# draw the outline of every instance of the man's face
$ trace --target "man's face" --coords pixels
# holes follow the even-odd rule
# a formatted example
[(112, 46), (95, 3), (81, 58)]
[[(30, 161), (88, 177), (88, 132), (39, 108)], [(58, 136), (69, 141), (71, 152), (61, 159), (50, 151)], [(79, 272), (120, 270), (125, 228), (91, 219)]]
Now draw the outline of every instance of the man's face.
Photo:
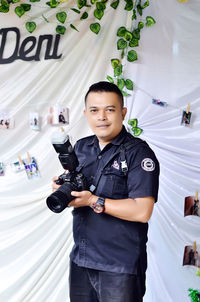
[(84, 111), (84, 113), (92, 130), (99, 140), (100, 144), (105, 145), (112, 141), (119, 133), (122, 128), (122, 124), (127, 111), (127, 108), (122, 108), (120, 102), (119, 97), (116, 93), (112, 92), (90, 92), (87, 97), (86, 108)]

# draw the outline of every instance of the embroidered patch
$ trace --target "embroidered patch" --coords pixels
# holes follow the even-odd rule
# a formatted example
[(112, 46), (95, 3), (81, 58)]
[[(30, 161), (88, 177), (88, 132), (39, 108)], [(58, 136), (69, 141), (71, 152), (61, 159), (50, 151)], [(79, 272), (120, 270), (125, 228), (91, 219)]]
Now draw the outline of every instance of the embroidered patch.
[(115, 160), (112, 166), (113, 167), (118, 170), (120, 169), (118, 168), (120, 168), (118, 163), (117, 160)]
[(142, 160), (141, 165), (142, 169), (144, 169), (146, 171), (151, 172), (149, 171), (154, 171), (155, 169), (155, 164), (153, 160), (149, 158), (146, 158)]

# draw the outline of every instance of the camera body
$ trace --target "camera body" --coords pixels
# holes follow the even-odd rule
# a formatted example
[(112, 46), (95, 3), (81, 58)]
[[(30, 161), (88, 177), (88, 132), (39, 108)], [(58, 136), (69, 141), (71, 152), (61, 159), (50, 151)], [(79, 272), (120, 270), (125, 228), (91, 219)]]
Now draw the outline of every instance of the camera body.
[(78, 164), (78, 160), (72, 146), (69, 140), (69, 135), (66, 136), (64, 132), (60, 132), (55, 135), (52, 139), (53, 146), (56, 152), (59, 154), (58, 157), (64, 169), (70, 172), (66, 174), (65, 172), (58, 177), (56, 184), (62, 185), (58, 189), (49, 196), (46, 201), (48, 208), (55, 213), (59, 213), (63, 211), (74, 198), (71, 194), (72, 191), (79, 191), (88, 190), (88, 186), (86, 177), (81, 173), (76, 171)]

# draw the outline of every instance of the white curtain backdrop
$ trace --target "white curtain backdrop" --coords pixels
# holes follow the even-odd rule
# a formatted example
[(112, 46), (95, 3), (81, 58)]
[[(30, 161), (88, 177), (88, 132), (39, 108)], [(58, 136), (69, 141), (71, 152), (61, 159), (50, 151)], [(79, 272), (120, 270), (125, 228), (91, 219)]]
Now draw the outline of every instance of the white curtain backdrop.
[[(0, 129), (0, 160), (5, 166), (5, 176), (0, 176), (0, 302), (69, 302), (68, 293), (68, 258), (73, 242), (71, 226), (72, 218), (68, 209), (59, 214), (52, 213), (46, 206), (46, 198), (51, 192), (51, 180), (53, 176), (61, 174), (63, 170), (51, 143), (51, 135), (58, 128), (47, 124), (48, 109), (52, 105), (59, 104), (63, 107), (68, 107), (70, 112), (70, 123), (65, 128), (74, 143), (78, 139), (91, 133), (83, 116), (84, 96), (89, 86), (96, 81), (105, 80), (107, 75), (113, 75), (110, 59), (120, 56), (116, 46), (116, 30), (125, 24), (131, 26), (128, 13), (123, 10), (124, 0), (116, 11), (110, 7), (101, 21), (102, 29), (97, 36), (89, 30), (89, 24), (94, 21), (91, 9), (88, 20), (77, 22), (77, 15), (68, 9), (67, 28), (65, 35), (61, 37), (58, 54), (63, 53), (62, 58), (58, 60), (43, 60), (44, 48), (39, 62), (18, 60), (10, 64), (0, 64), (0, 111), (6, 109), (15, 120), (15, 128), (6, 130)], [(192, 216), (184, 217), (184, 201), (186, 196), (194, 196), (196, 190), (200, 190), (200, 55), (199, 22), (200, 6), (199, 0), (191, 0), (187, 3), (180, 3), (176, 0), (154, 0), (149, 7), (144, 10), (144, 16), (149, 15), (156, 19), (156, 25), (142, 30), (137, 62), (126, 63), (124, 76), (133, 80), (135, 85), (134, 92), (125, 100), (128, 112), (125, 124), (129, 130), (128, 119), (137, 117), (140, 128), (144, 129), (140, 137), (148, 142), (155, 152), (160, 162), (161, 169), (159, 199), (149, 223), (147, 286), (144, 302), (189, 302), (188, 288), (200, 289), (200, 277), (196, 276), (197, 266), (182, 266), (184, 247), (197, 241), (197, 248), (200, 254), (200, 218)], [(25, 37), (29, 36), (24, 26), (25, 22), (31, 18), (37, 21), (38, 27), (32, 35), (55, 34), (56, 21), (54, 9), (45, 8), (45, 1), (39, 10), (33, 3), (35, 13), (29, 12), (21, 18), (17, 17), (12, 9), (8, 14), (0, 14), (0, 28), (19, 27), (21, 34), (21, 43)], [(29, 180), (24, 172), (13, 173), (10, 163), (17, 161), (19, 156), (26, 158), (26, 151), (37, 160), (41, 177)], [(39, 112), (41, 120), (41, 132), (31, 130), (29, 126), (29, 112)], [(192, 114), (190, 127), (181, 126), (182, 111), (187, 109), (189, 103)], [(167, 108), (152, 104), (152, 97), (168, 103)], [(10, 37), (7, 41), (7, 54), (13, 49), (15, 41)], [(76, 7), (74, 1), (69, 1), (60, 6)], [(71, 23), (79, 29), (78, 33), (69, 27)], [(41, 15), (41, 10), (50, 23), (45, 22)]]

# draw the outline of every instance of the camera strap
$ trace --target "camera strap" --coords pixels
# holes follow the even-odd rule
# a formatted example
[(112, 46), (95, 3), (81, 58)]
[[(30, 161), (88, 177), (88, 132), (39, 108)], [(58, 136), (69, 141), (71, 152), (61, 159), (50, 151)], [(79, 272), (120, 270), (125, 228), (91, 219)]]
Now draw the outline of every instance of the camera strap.
[(99, 183), (99, 182), (104, 170), (107, 166), (114, 158), (116, 155), (120, 154), (120, 159), (121, 169), (125, 176), (128, 172), (128, 167), (126, 159), (126, 152), (130, 150), (133, 147), (139, 144), (139, 143), (144, 144), (146, 144), (147, 143), (138, 138), (134, 138), (134, 139), (124, 144), (121, 144), (116, 152), (112, 154), (101, 170), (97, 171), (97, 173), (93, 183), (90, 187), (90, 191), (93, 192), (95, 191)]

